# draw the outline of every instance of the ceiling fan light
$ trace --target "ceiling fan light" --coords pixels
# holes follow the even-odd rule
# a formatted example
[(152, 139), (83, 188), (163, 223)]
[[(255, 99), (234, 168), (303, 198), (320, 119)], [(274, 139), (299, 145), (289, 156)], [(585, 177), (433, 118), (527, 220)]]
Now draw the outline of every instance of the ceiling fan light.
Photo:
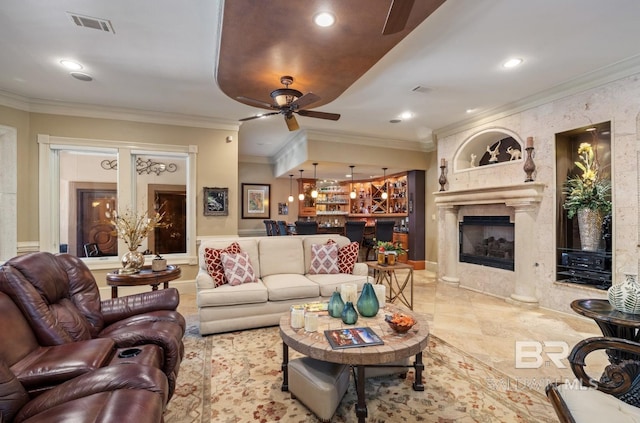
[(288, 88), (280, 88), (272, 91), (270, 95), (274, 100), (278, 106), (284, 106), (289, 104), (298, 99), (302, 94), (300, 91)]

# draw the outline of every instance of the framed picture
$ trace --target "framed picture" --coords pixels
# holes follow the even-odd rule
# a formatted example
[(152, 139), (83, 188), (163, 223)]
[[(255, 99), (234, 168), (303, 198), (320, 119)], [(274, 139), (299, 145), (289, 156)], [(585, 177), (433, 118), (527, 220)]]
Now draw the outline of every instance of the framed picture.
[(228, 215), (228, 188), (204, 187), (204, 193), (203, 197), (204, 201), (204, 216), (224, 216)]
[(270, 219), (270, 184), (260, 184), (242, 183), (242, 219)]

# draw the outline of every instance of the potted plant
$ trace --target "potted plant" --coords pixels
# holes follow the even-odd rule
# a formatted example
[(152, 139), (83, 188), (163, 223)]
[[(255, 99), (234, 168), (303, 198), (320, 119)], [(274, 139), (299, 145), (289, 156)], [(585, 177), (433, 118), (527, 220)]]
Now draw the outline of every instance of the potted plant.
[(380, 264), (380, 254), (384, 254), (387, 264), (391, 265), (395, 264), (395, 260), (398, 255), (406, 254), (406, 250), (401, 247), (401, 243), (399, 242), (378, 241), (376, 247), (379, 255), (378, 257), (378, 261)]
[(568, 218), (572, 218), (577, 215), (579, 227), (582, 249), (593, 251), (597, 250), (600, 243), (603, 217), (611, 212), (611, 203), (610, 199), (611, 183), (609, 179), (602, 176), (594, 149), (590, 143), (581, 143), (578, 150), (579, 161), (574, 162), (581, 173), (569, 176), (564, 186), (563, 193), (566, 197), (563, 206), (567, 211)]

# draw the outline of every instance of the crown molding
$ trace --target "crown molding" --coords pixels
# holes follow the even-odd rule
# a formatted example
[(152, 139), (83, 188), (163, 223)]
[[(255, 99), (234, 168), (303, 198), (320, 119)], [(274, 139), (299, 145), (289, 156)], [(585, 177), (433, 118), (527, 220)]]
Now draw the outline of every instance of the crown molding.
[(239, 122), (222, 119), (191, 115), (187, 115), (122, 108), (118, 108), (66, 102), (61, 102), (23, 97), (12, 93), (0, 90), (0, 105), (9, 107), (33, 113), (39, 113), (90, 118), (110, 119), (146, 123), (194, 127), (223, 130), (238, 131), (240, 126)]
[(568, 82), (554, 86), (539, 93), (505, 105), (498, 107), (477, 115), (472, 118), (453, 123), (453, 124), (434, 130), (434, 138), (442, 138), (515, 114), (573, 95), (619, 80), (635, 75), (640, 74), (640, 55), (638, 55), (585, 74)]
[(306, 130), (308, 140), (328, 142), (343, 143), (375, 147), (425, 152), (434, 150), (432, 139), (421, 141), (413, 141), (393, 139), (372, 137), (340, 132), (308, 130)]

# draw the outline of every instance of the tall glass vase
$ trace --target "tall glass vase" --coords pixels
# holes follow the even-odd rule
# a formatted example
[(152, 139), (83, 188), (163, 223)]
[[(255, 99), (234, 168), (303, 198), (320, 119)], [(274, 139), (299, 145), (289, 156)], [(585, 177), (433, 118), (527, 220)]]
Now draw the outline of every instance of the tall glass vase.
[(123, 274), (131, 274), (138, 273), (144, 265), (145, 259), (145, 255), (135, 249), (131, 249), (123, 255), (121, 260), (122, 268), (119, 272)]
[(376, 315), (379, 309), (379, 303), (373, 287), (371, 283), (366, 282), (363, 286), (361, 294), (356, 304), (358, 312), (364, 317), (372, 317)]
[(585, 208), (578, 210), (577, 214), (579, 227), (580, 238), (582, 250), (589, 251), (597, 251), (602, 239), (602, 216), (600, 212)]

